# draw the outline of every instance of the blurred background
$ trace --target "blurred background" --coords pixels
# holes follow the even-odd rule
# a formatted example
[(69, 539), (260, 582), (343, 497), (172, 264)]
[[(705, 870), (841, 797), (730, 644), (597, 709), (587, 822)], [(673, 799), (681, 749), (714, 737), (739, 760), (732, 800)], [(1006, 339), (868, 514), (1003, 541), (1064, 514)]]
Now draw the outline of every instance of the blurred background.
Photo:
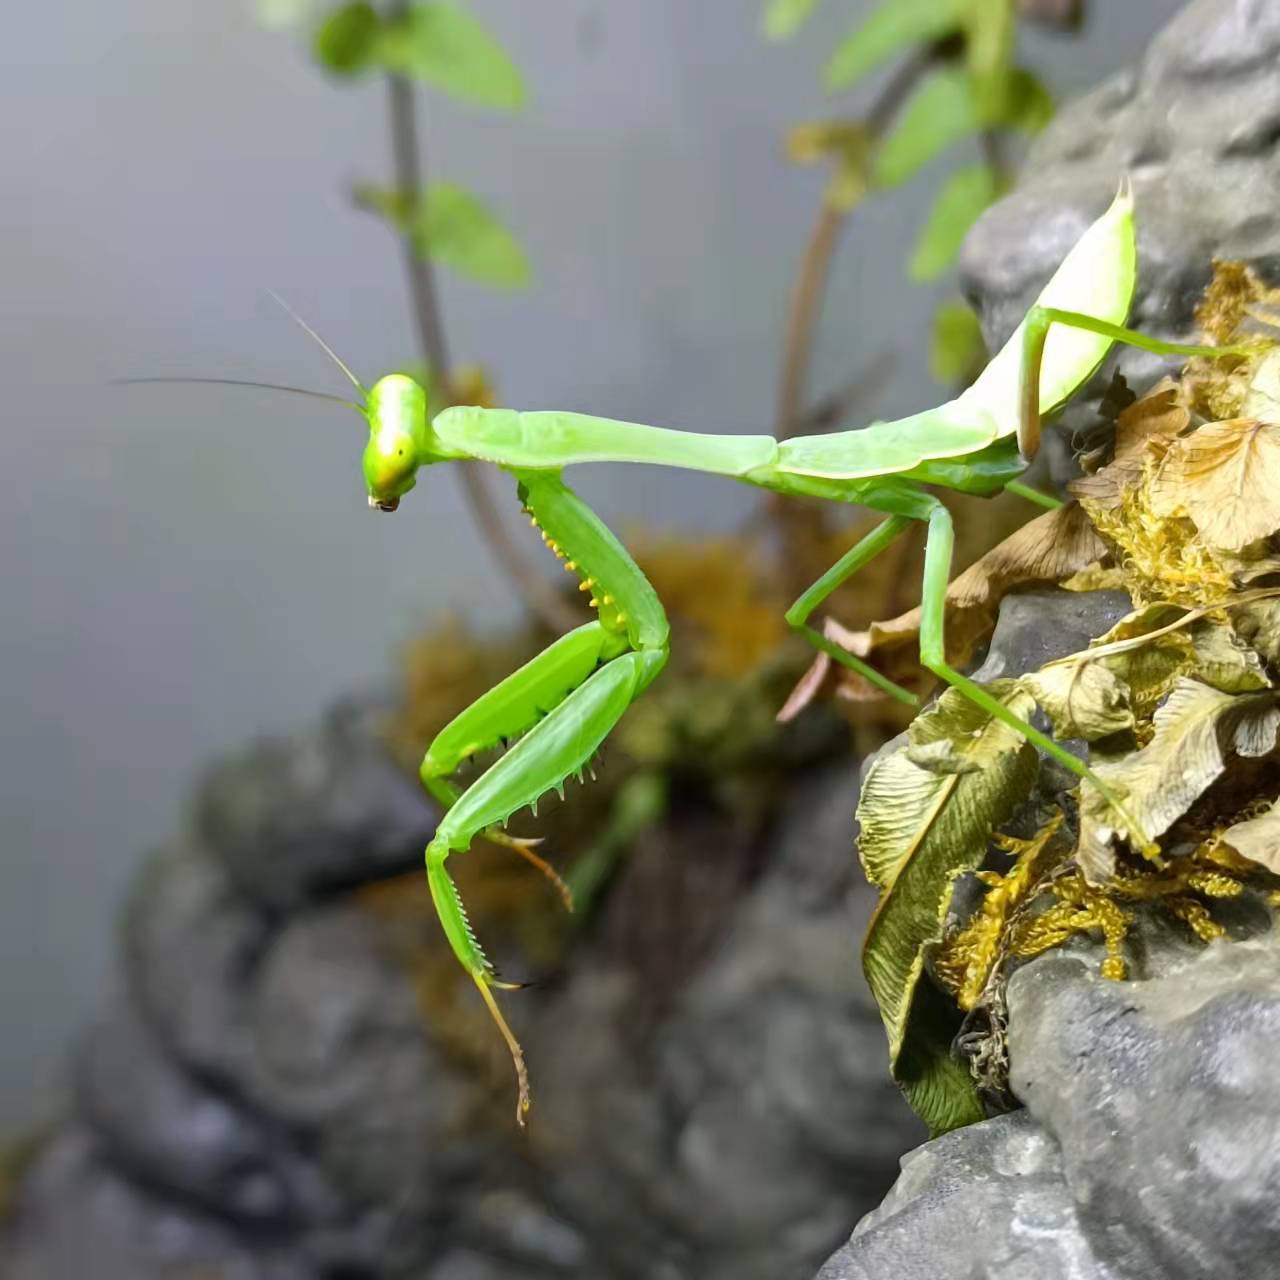
[[(214, 387), (118, 387), (111, 378), (181, 374), (263, 379), (344, 394), (342, 378), (266, 293), (278, 289), (366, 381), (419, 360), (400, 250), (384, 219), (352, 206), (353, 183), (391, 184), (386, 89), (379, 75), (347, 79), (318, 69), (308, 34), (325, 15), (283, 3), (66, 0), (15, 6), (5, 19), (0, 277), (4, 280), (0, 494), (0, 815), (5, 873), (0, 918), (0, 1133), (18, 1134), (55, 1109), (67, 1043), (113, 986), (115, 919), (139, 860), (178, 825), (197, 768), (259, 734), (296, 728), (342, 692), (389, 686), (406, 643), (446, 609), (481, 631), (517, 621), (521, 601), (476, 528), (454, 474), (428, 474), (393, 519), (368, 513), (359, 475), (362, 424), (341, 410), (298, 398)], [(790, 298), (832, 166), (797, 167), (786, 144), (795, 125), (863, 111), (893, 72), (881, 67), (836, 99), (824, 92), (823, 66), (872, 4), (825, 0), (788, 41), (767, 41), (755, 3), (476, 0), (472, 10), (519, 68), (529, 99), (521, 113), (496, 112), (424, 87), (417, 108), (426, 174), (470, 189), (522, 245), (531, 269), (527, 288), (492, 288), (440, 265), (437, 277), (450, 348), (457, 365), (481, 364), (501, 404), (563, 408), (699, 430), (772, 431)], [(942, 400), (947, 387), (926, 375), (936, 308), (957, 294), (952, 273), (913, 282), (906, 267), (946, 174), (976, 159), (971, 139), (857, 208), (835, 256), (811, 353), (807, 400), (858, 382), (853, 419), (899, 416)], [(614, 527), (724, 534), (755, 510), (754, 494), (695, 474), (584, 469), (577, 487)], [(1100, 1), (1071, 35), (1022, 23), (1017, 58), (1057, 97), (1071, 96), (1134, 59), (1179, 0)], [(517, 536), (523, 522), (504, 487), (500, 507)]]

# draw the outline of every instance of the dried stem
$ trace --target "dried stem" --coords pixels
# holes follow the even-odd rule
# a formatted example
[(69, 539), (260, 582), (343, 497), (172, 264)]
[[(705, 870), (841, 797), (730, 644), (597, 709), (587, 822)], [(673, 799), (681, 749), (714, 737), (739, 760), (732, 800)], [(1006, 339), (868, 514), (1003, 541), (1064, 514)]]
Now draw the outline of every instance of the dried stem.
[[(583, 621), (569, 604), (561, 597), (507, 531), (481, 465), (470, 461), (460, 464), (464, 493), (477, 526), (529, 614), (554, 631), (569, 629)], [(431, 370), (440, 409), (455, 401), (447, 341), (431, 260), (416, 252), (408, 236), (403, 236), (402, 247), (417, 334), (424, 357)], [(406, 78), (388, 76), (389, 114), (396, 189), (416, 201), (423, 198), (425, 176), (419, 148), (413, 86)], [(406, 8), (402, 3), (392, 7), (392, 16)]]
[[(815, 331), (835, 254), (852, 209), (832, 200), (827, 192), (808, 238), (793, 291), (785, 330), (774, 434), (778, 440), (785, 439), (810, 418), (803, 406)], [(799, 503), (771, 495), (770, 502), (783, 535), (788, 570), (802, 589), (812, 575), (807, 549), (826, 543), (826, 504)], [(904, 63), (888, 81), (867, 112), (865, 124), (871, 145), (884, 133), (923, 74), (944, 51), (940, 43), (922, 49)]]

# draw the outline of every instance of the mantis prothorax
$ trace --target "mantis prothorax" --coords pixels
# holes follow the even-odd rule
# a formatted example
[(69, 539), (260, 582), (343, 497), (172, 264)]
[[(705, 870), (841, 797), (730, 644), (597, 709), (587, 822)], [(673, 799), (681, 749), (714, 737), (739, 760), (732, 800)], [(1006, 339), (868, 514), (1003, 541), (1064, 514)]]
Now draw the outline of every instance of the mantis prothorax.
[[(517, 1118), (522, 1124), (531, 1102), (523, 1054), (492, 993), (504, 987), (477, 941), (445, 862), (481, 835), (510, 845), (556, 878), (528, 846), (501, 831), (510, 816), (582, 772), (629, 705), (660, 673), (668, 657), (668, 622), (654, 590), (617, 538), (561, 478), (566, 466), (592, 462), (640, 463), (710, 472), (783, 494), (859, 504), (888, 516), (793, 603), (785, 620), (818, 648), (898, 700), (914, 705), (916, 698), (809, 625), (809, 618), (832, 592), (918, 520), (927, 525), (921, 605), (920, 658), (922, 665), (1122, 807), (1088, 766), (946, 663), (943, 611), (952, 558), (953, 528), (948, 508), (923, 485), (988, 496), (1012, 487), (1038, 450), (1041, 419), (1062, 406), (1091, 375), (1116, 341), (1170, 356), (1217, 355), (1239, 350), (1166, 343), (1124, 328), (1137, 277), (1133, 198), (1127, 186), (1076, 243), (1017, 330), (971, 387), (943, 405), (903, 419), (848, 431), (776, 441), (767, 435), (698, 434), (563, 412), (531, 412), (452, 406), (430, 419), (425, 390), (409, 376), (391, 373), (366, 391), (348, 370), (371, 430), (362, 461), (370, 507), (394, 512), (424, 467), (464, 458), (488, 462), (511, 474), (531, 523), (579, 581), (598, 617), (559, 639), (464, 710), (429, 745), (420, 772), (425, 787), (446, 809), (425, 854), (428, 884), (448, 942), (477, 987), (510, 1050), (518, 1080)], [(448, 779), (469, 757), (517, 737), (516, 744), (462, 791)]]

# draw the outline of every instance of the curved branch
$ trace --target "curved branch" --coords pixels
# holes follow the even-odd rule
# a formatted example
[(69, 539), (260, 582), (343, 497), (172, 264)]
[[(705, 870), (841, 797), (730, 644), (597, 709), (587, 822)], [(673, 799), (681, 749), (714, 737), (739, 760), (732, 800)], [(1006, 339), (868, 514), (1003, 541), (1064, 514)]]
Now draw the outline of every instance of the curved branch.
[[(479, 531), (513, 586), (528, 613), (554, 631), (568, 630), (583, 620), (539, 571), (531, 557), (511, 538), (489, 486), (488, 477), (477, 462), (463, 461), (461, 475), (465, 497)], [(447, 340), (432, 265), (428, 257), (418, 254), (407, 235), (403, 235), (402, 248), (419, 343), (434, 380), (442, 408), (453, 403), (454, 395)], [(423, 198), (425, 177), (417, 135), (417, 125), (412, 83), (402, 76), (388, 76), (388, 105), (396, 189), (416, 202)], [(404, 11), (403, 3), (392, 10)]]

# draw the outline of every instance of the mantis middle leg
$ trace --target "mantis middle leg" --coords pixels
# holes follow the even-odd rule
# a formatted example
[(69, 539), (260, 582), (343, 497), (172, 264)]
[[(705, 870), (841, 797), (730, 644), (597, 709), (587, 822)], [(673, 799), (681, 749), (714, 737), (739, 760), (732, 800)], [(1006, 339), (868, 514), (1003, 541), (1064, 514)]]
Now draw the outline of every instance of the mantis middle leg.
[(918, 698), (807, 624), (809, 615), (845, 581), (899, 537), (912, 523), (906, 516), (896, 514), (891, 516), (857, 543), (829, 570), (800, 596), (787, 611), (785, 617), (789, 625), (801, 633), (816, 648), (847, 668), (857, 672), (875, 686), (902, 702), (913, 706), (918, 705)]
[[(553, 473), (520, 473), (521, 494), (534, 523), (541, 526), (545, 540), (583, 580), (601, 617), (566, 635), (482, 697), (441, 731), (426, 753), (421, 772), (425, 787), (448, 806), (426, 851), (426, 870), (433, 901), (452, 950), (479, 990), (512, 1055), (518, 1086), (517, 1119), (522, 1124), (531, 1102), (523, 1052), (495, 1000), (493, 989), (516, 985), (501, 982), (476, 939), (446, 864), (449, 854), (467, 850), (475, 836), (494, 832), (513, 814), (582, 771), (632, 701), (657, 675), (667, 660), (667, 623), (652, 587), (611, 532)], [(461, 760), (527, 728), (525, 736), (461, 793), (446, 778)]]
[(1136, 839), (1146, 843), (1146, 836), (1125, 810), (1122, 800), (1082, 761), (1054, 740), (1017, 715), (980, 685), (960, 673), (947, 663), (945, 656), (945, 621), (946, 593), (950, 577), (954, 537), (952, 518), (946, 507), (936, 498), (920, 494), (927, 507), (926, 519), (928, 528), (921, 599), (920, 660), (925, 667), (995, 718), (1013, 728), (1032, 744), (1099, 791), (1124, 820)]

